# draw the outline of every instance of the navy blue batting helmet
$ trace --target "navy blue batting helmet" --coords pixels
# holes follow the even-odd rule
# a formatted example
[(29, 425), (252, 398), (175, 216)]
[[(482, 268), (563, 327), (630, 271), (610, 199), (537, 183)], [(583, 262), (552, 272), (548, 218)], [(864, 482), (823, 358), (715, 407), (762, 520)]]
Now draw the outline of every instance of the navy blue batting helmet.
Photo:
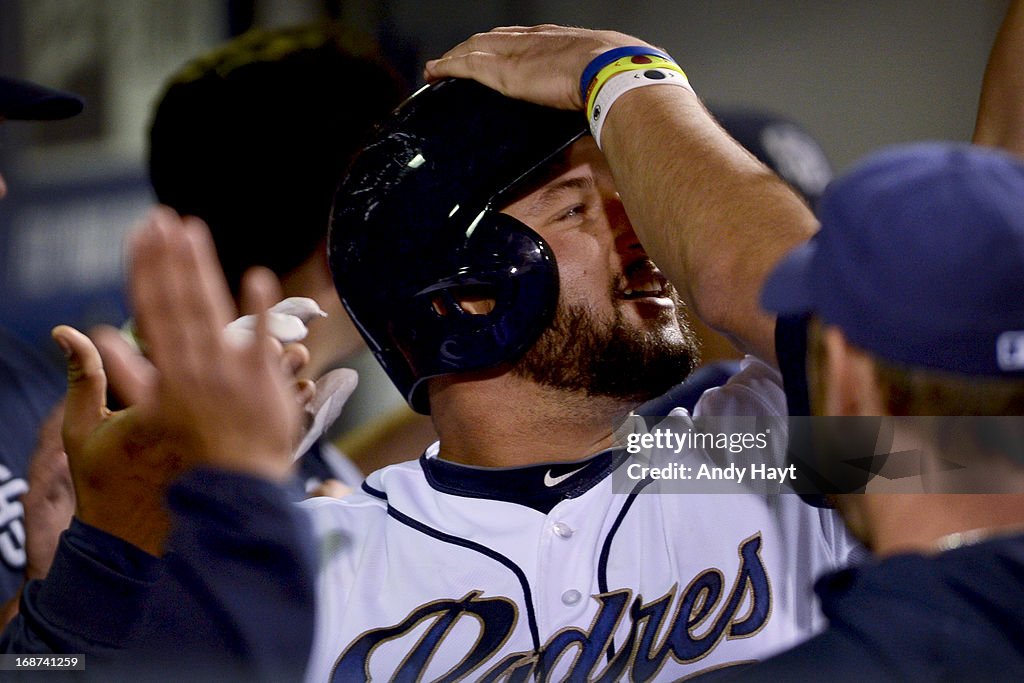
[[(498, 211), (528, 179), (544, 168), (586, 132), (586, 121), (576, 112), (561, 111), (514, 100), (472, 81), (449, 79), (425, 87), (393, 113), (359, 155), (336, 193), (328, 245), (330, 263), (339, 296), (367, 343), (396, 386), (416, 412), (430, 413), (425, 380), (436, 376), (490, 368), (513, 361), (529, 349), (552, 320), (558, 299), (558, 273), (552, 250), (538, 234), (519, 221)], [(487, 313), (474, 313), (459, 305), (469, 297), (494, 301)]]

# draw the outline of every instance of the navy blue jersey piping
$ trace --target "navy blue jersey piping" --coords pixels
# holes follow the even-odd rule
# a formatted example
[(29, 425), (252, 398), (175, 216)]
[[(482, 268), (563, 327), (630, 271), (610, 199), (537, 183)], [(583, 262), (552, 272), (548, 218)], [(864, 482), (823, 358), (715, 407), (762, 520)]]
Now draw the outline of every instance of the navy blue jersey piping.
[[(441, 541), (469, 549), (477, 552), (500, 563), (511, 571), (520, 583), (523, 592), (529, 627), (535, 652), (540, 652), (540, 641), (539, 630), (531, 590), (525, 573), (509, 558), (478, 543), (442, 532), (414, 519), (398, 510), (388, 503), (388, 514), (401, 523), (419, 532)], [(387, 495), (383, 492), (373, 488), (364, 482), (361, 488), (368, 493), (387, 502)]]
[(420, 522), (399, 511), (388, 503), (388, 514), (397, 520), (413, 529), (442, 541), (473, 550), (502, 564), (514, 574), (520, 582), (523, 592), (530, 630), (535, 652), (540, 652), (539, 628), (537, 622), (531, 591), (526, 575), (518, 566), (507, 557), (480, 544), (439, 531)]
[[(633, 490), (628, 494), (628, 498), (620, 510), (603, 543), (598, 563), (598, 586), (601, 593), (608, 593), (607, 568), (612, 542), (626, 515), (642, 489), (655, 480), (648, 478), (637, 483)], [(614, 638), (612, 638), (608, 646), (607, 657), (610, 664), (615, 653)]]

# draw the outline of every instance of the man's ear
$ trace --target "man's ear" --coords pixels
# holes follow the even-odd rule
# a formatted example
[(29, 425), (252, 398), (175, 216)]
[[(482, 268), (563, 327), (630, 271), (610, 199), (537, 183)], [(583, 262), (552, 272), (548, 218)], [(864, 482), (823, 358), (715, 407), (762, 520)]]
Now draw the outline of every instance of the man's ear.
[(825, 324), (821, 331), (823, 352), (823, 380), (820, 385), (826, 415), (863, 415), (868, 416), (884, 414), (883, 403), (875, 372), (875, 364), (870, 354), (852, 345), (838, 327)]
[(496, 301), (493, 297), (483, 294), (474, 294), (471, 291), (457, 297), (457, 301), (460, 307), (465, 311), (474, 315), (486, 315), (495, 309)]
[(451, 314), (448, 303), (453, 301), (463, 312), (473, 315), (486, 315), (493, 311), (496, 305), (496, 301), (490, 288), (483, 286), (464, 286), (451, 291), (444, 295), (437, 295), (432, 300), (433, 309), (440, 315), (445, 316)]

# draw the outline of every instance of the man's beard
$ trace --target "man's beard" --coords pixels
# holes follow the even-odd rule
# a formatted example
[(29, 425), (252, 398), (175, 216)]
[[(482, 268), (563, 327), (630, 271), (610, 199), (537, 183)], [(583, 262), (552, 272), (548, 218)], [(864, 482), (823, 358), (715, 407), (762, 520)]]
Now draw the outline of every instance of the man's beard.
[(683, 305), (672, 288), (669, 295), (676, 301), (675, 314), (666, 310), (664, 314), (678, 322), (678, 331), (661, 323), (646, 330), (626, 324), (621, 308), (616, 306), (612, 322), (600, 321), (587, 306), (565, 304), (560, 298), (553, 321), (533, 345), (512, 367), (511, 373), (550, 387), (639, 404), (663, 394), (688, 376), (698, 362), (698, 346), (695, 335), (682, 313)]

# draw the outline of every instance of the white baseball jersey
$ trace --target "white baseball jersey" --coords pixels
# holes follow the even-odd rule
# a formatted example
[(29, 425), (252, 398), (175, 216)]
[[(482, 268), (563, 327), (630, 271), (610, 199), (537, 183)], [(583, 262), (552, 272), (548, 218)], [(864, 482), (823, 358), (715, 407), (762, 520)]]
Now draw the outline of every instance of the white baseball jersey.
[[(362, 491), (341, 500), (317, 499), (307, 502), (322, 552), (318, 591), (317, 633), (307, 673), (308, 681), (406, 680), (487, 681), (554, 680), (674, 680), (701, 671), (759, 659), (804, 639), (822, 626), (811, 591), (814, 578), (843, 563), (854, 545), (836, 514), (807, 506), (795, 495), (614, 493), (611, 474), (622, 458), (610, 451), (577, 463), (501, 469), (466, 467), (437, 459), (435, 445), (420, 460), (392, 466), (370, 475)], [(781, 415), (785, 406), (778, 373), (750, 358), (729, 384), (705, 393), (693, 414)], [(702, 452), (671, 456), (701, 461)]]

